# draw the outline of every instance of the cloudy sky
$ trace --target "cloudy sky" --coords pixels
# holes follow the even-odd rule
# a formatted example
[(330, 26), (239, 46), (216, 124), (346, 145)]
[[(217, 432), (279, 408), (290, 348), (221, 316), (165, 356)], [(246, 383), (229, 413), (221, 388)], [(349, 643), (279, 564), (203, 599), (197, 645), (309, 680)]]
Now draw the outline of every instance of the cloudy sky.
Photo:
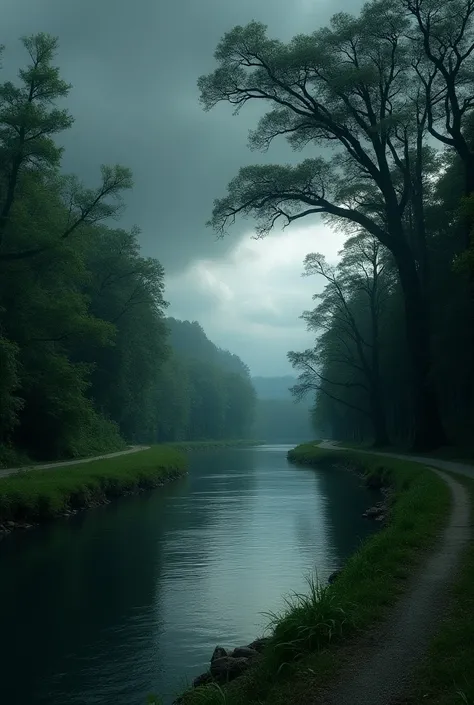
[(270, 34), (284, 40), (299, 32), (308, 32), (325, 23), (333, 12), (359, 10), (361, 0), (223, 0), (2, 0), (2, 43), (6, 45), (4, 75), (9, 77), (26, 61), (18, 37), (43, 30), (60, 37), (59, 61), (63, 77), (74, 85), (67, 103), (76, 120), (72, 129), (61, 138), (66, 149), (64, 167), (92, 185), (97, 180), (100, 163), (121, 163), (133, 168), (135, 188), (127, 197), (127, 211), (121, 224), (141, 226), (143, 253), (159, 258), (166, 269), (169, 313), (177, 317), (200, 321), (212, 341), (240, 355), (255, 374), (272, 375), (289, 373), (286, 350), (304, 348), (311, 342), (298, 315), (311, 306), (311, 295), (323, 286), (316, 278), (301, 279), (302, 261), (307, 252), (319, 251), (334, 259), (342, 243), (341, 236), (330, 231), (317, 220), (296, 224), (263, 240), (254, 241), (251, 220), (234, 229), (229, 237), (219, 241), (206, 226), (214, 198), (224, 195), (227, 183), (241, 166), (255, 161), (294, 162), (302, 157), (291, 153), (285, 142), (277, 143), (265, 157), (247, 150), (247, 131), (256, 125), (257, 113), (254, 105), (233, 117), (231, 106), (223, 105), (206, 114), (198, 103), (197, 77), (214, 69), (213, 51), (224, 32), (255, 19), (268, 24)]

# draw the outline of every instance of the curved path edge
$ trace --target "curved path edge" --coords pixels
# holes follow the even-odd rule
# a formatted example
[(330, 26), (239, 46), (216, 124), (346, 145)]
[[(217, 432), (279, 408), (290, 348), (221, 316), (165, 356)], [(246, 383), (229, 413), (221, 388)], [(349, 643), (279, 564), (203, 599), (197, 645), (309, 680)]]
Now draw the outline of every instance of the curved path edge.
[(0, 469), (0, 478), (13, 475), (19, 472), (60, 468), (82, 464), (105, 459), (112, 458), (148, 450), (151, 446), (133, 446), (126, 450), (90, 457), (65, 462), (63, 461), (31, 466), (25, 466), (16, 468)]
[(474, 465), (452, 461), (420, 456), (416, 455), (400, 454), (390, 452), (378, 451), (367, 449), (361, 449), (347, 448), (337, 445), (332, 441), (321, 441), (317, 446), (323, 449), (338, 451), (347, 451), (359, 453), (368, 453), (382, 457), (389, 457), (397, 459), (420, 463), (429, 467), (464, 475), (474, 479)]
[[(416, 461), (428, 466), (448, 484), (453, 500), (449, 523), (442, 532), (438, 544), (418, 570), (408, 591), (401, 597), (384, 622), (376, 627), (367, 637), (362, 639), (358, 649), (345, 663), (335, 685), (315, 701), (320, 705), (396, 705), (408, 691), (412, 674), (421, 657), (426, 651), (447, 606), (450, 586), (453, 582), (461, 563), (463, 551), (467, 547), (471, 534), (470, 500), (466, 489), (453, 477), (433, 467), (439, 463), (445, 468), (474, 478), (474, 468), (466, 465), (411, 456), (377, 453), (412, 461)], [(320, 446), (327, 449), (351, 450), (324, 443)]]

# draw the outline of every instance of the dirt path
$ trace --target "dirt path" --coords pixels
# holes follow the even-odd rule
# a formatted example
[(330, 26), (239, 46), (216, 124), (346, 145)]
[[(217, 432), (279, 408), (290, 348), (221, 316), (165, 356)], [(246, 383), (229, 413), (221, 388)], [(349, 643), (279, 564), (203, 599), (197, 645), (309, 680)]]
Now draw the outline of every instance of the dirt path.
[[(407, 691), (412, 671), (427, 648), (441, 618), (448, 598), (448, 588), (453, 581), (464, 550), (471, 536), (469, 496), (463, 486), (453, 477), (432, 467), (436, 465), (474, 478), (474, 467), (440, 460), (377, 453), (428, 464), (449, 486), (453, 499), (452, 511), (449, 523), (440, 536), (440, 542), (413, 579), (411, 586), (391, 613), (389, 618), (360, 642), (356, 653), (349, 657), (343, 667), (336, 686), (317, 701), (318, 705), (396, 705)], [(321, 446), (328, 449), (344, 450), (325, 441)]]
[(53, 469), (82, 464), (104, 459), (117, 457), (134, 453), (149, 449), (150, 446), (133, 446), (126, 450), (92, 457), (64, 462), (58, 462), (39, 465), (19, 467), (19, 468), (0, 469), (0, 478), (15, 474), (21, 471), (25, 471), (49, 469)]
[(353, 452), (371, 453), (373, 455), (390, 457), (403, 460), (407, 460), (421, 463), (430, 467), (448, 471), (474, 478), (474, 465), (471, 465), (458, 462), (414, 455), (400, 454), (388, 452), (344, 448), (335, 444), (333, 441), (323, 441), (318, 444), (320, 448), (337, 451), (349, 450)]

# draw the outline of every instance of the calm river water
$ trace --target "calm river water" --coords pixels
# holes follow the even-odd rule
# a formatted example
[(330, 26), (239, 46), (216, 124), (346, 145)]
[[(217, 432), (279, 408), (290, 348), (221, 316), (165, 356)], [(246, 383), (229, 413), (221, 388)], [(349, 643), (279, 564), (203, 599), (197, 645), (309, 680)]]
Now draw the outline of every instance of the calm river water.
[(290, 445), (194, 452), (189, 475), (163, 489), (125, 499), (34, 530), (8, 537), (0, 543), (0, 702), (4, 705), (144, 705), (148, 692), (162, 694), (168, 704), (194, 676), (205, 670), (215, 645), (242, 646), (261, 634), (267, 620), (263, 613), (281, 608), (283, 596), (305, 588), (305, 578), (314, 568), (323, 580), (356, 548), (372, 527), (360, 517), (373, 498), (351, 473), (296, 468), (287, 464), (286, 453)]

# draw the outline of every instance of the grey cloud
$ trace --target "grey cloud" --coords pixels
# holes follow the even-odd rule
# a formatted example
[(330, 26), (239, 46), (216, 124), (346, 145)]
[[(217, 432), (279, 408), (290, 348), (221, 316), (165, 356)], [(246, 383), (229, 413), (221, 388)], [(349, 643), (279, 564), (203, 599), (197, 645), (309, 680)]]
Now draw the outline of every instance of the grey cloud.
[[(141, 228), (144, 253), (160, 258), (168, 273), (178, 272), (198, 258), (220, 258), (225, 256), (246, 224), (235, 230), (234, 237), (216, 242), (215, 235), (204, 226), (211, 213), (213, 199), (224, 194), (227, 183), (243, 164), (259, 161), (298, 161), (302, 155), (293, 155), (284, 141), (274, 146), (268, 155), (254, 154), (247, 149), (248, 130), (254, 126), (260, 107), (252, 106), (234, 118), (228, 105), (205, 114), (198, 103), (197, 78), (214, 67), (213, 53), (220, 38), (236, 24), (245, 24), (253, 19), (265, 22), (271, 34), (287, 40), (297, 32), (308, 32), (325, 23), (333, 12), (360, 8), (361, 0), (314, 1), (306, 0), (242, 0), (235, 2), (220, 0), (56, 0), (2, 0), (2, 43), (6, 44), (4, 76), (12, 76), (26, 60), (18, 39), (21, 35), (44, 31), (60, 36), (60, 52), (58, 60), (63, 77), (74, 85), (67, 103), (76, 120), (73, 128), (60, 139), (66, 148), (64, 167), (92, 184), (98, 177), (100, 164), (119, 162), (132, 168), (135, 179), (135, 190), (126, 196), (127, 210), (122, 222), (125, 227), (137, 223)], [(193, 303), (193, 311), (203, 315), (213, 307), (212, 297), (204, 297)], [(197, 298), (195, 292), (182, 292), (179, 309), (186, 309), (186, 299)]]
[[(214, 235), (204, 227), (211, 211), (213, 199), (224, 193), (226, 184), (242, 164), (263, 160), (246, 149), (248, 129), (255, 124), (256, 110), (248, 110), (234, 118), (226, 105), (206, 115), (198, 104), (197, 77), (213, 68), (213, 51), (223, 33), (239, 23), (244, 24), (254, 18), (268, 23), (271, 33), (286, 39), (298, 31), (306, 31), (326, 20), (329, 14), (338, 8), (325, 1), (309, 13), (303, 9), (309, 2), (292, 4), (284, 0), (243, 0), (237, 3), (218, 0), (175, 0), (171, 3), (152, 0), (5, 0), (2, 4), (2, 41), (7, 44), (6, 63), (10, 71), (25, 61), (17, 38), (23, 34), (44, 30), (59, 36), (61, 45), (59, 61), (64, 77), (74, 85), (67, 103), (76, 119), (74, 127), (62, 140), (66, 148), (65, 167), (90, 181), (97, 178), (99, 163), (120, 161), (134, 169), (136, 187), (127, 197), (128, 208), (123, 223), (141, 225), (146, 253), (158, 257), (168, 269), (180, 268), (197, 256), (222, 256), (230, 246), (228, 240), (216, 246)], [(296, 159), (284, 143), (275, 147), (266, 159), (273, 161)]]

